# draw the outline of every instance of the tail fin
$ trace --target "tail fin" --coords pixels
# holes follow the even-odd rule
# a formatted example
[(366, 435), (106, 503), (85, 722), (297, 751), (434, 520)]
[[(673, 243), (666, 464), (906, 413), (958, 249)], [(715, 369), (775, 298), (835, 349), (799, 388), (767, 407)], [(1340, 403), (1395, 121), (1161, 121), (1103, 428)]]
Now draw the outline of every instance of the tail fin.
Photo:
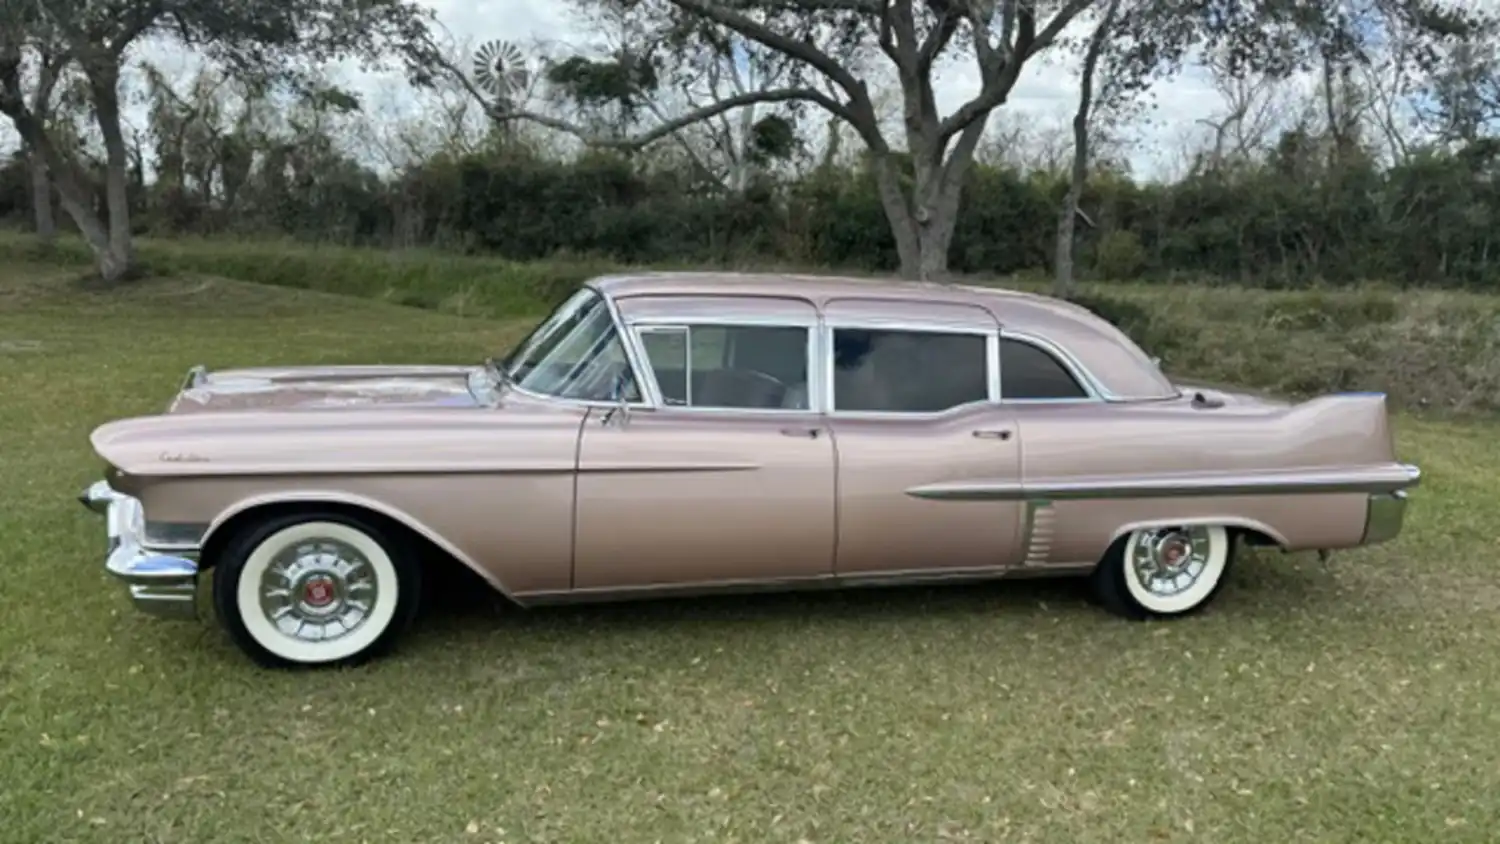
[(1295, 405), (1286, 414), (1287, 421), (1316, 439), (1327, 442), (1331, 451), (1349, 454), (1350, 461), (1365, 464), (1394, 462), (1396, 458), (1394, 435), (1390, 424), (1387, 394), (1380, 392), (1350, 392), (1325, 395)]

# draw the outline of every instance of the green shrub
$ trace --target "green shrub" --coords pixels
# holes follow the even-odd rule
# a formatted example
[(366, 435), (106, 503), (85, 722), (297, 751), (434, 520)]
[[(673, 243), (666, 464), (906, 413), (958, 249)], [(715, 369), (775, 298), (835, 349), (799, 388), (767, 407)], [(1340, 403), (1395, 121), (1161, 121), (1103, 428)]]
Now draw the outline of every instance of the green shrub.
[(1306, 291), (1285, 294), (1268, 309), (1267, 320), (1271, 328), (1291, 328), (1305, 330), (1350, 330), (1373, 324), (1389, 323), (1397, 317), (1399, 310), (1395, 295), (1369, 291), (1348, 292)]
[(1124, 230), (1115, 230), (1106, 233), (1100, 240), (1096, 248), (1094, 271), (1099, 277), (1112, 280), (1134, 280), (1140, 277), (1147, 265), (1149, 257), (1137, 234)]

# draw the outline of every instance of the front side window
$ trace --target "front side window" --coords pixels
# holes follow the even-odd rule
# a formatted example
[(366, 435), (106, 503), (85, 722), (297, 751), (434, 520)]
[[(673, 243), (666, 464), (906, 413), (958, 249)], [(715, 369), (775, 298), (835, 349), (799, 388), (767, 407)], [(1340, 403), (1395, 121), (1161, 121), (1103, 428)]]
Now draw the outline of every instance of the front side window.
[(808, 328), (788, 326), (714, 325), (643, 326), (639, 331), (645, 354), (666, 405), (684, 407), (760, 409), (808, 409)]
[(833, 409), (839, 411), (918, 413), (937, 412), (989, 398), (988, 338), (983, 334), (909, 330), (838, 328), (833, 331), (834, 361), (833, 388)]
[(605, 300), (595, 290), (583, 289), (568, 299), (534, 330), (531, 335), (508, 356), (503, 365), (510, 381), (523, 389), (540, 394), (580, 400), (615, 401), (640, 401), (640, 395), (620, 338)]
[(1088, 398), (1088, 393), (1061, 362), (1046, 350), (1030, 343), (1009, 338), (1002, 338), (1000, 346), (1001, 381), (1002, 398), (1008, 400), (1051, 400)]

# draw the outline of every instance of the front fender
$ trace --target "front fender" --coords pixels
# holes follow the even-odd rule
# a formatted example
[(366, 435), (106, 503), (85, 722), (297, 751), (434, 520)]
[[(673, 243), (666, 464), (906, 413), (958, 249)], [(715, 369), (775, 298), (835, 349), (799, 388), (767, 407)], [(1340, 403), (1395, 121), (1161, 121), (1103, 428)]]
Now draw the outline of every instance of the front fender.
[[(403, 509), (372, 497), (331, 489), (313, 489), (261, 494), (241, 499), (219, 513), (208, 526), (200, 543), (206, 552), (227, 540), (226, 530), (241, 519), (263, 508), (297, 505), (334, 504), (381, 515), (403, 526), (426, 540), (481, 577), (504, 596), (513, 599), (513, 594), (500, 574), (485, 566), (439, 531)], [(204, 566), (211, 567), (215, 562), (205, 553)]]

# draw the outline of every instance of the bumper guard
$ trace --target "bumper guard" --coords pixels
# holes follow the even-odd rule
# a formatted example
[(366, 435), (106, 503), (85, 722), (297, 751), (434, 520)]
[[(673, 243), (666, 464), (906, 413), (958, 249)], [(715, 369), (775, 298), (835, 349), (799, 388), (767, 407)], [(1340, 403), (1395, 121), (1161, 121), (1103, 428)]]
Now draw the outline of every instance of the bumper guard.
[(179, 619), (194, 619), (198, 617), (197, 606), (198, 550), (196, 546), (152, 548), (146, 545), (144, 515), (140, 502), (133, 497), (112, 489), (106, 481), (98, 481), (77, 497), (83, 505), (106, 519), (107, 539), (106, 571), (127, 583), (135, 608), (153, 615)]

